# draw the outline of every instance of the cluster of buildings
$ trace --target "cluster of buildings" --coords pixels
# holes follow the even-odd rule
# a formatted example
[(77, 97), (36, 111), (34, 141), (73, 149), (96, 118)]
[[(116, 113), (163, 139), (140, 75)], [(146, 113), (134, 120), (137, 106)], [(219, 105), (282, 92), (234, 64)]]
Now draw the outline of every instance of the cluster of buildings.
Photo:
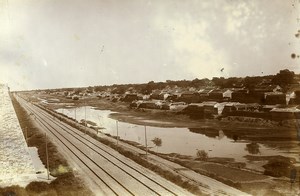
[(300, 85), (298, 84), (291, 86), (289, 92), (283, 92), (283, 89), (279, 85), (267, 84), (261, 84), (252, 89), (248, 89), (244, 87), (234, 88), (226, 88), (222, 89), (212, 86), (200, 88), (197, 89), (193, 87), (184, 88), (176, 87), (171, 88), (167, 87), (161, 90), (152, 90), (152, 94), (146, 95), (137, 92), (134, 88), (130, 87), (124, 94), (115, 94), (113, 88), (108, 88), (106, 91), (96, 92), (88, 90), (84, 90), (80, 92), (73, 91), (55, 92), (60, 93), (70, 99), (79, 99), (86, 96), (94, 96), (100, 99), (106, 99), (115, 102), (119, 101), (129, 103), (131, 108), (148, 109), (153, 109), (170, 110), (184, 113), (196, 118), (213, 118), (221, 116), (241, 116), (263, 118), (275, 120), (280, 120), (290, 118), (300, 118), (300, 111), (297, 107), (300, 103)]
[(300, 118), (300, 111), (297, 107), (300, 103), (300, 86), (292, 91), (290, 92), (284, 93), (282, 88), (277, 85), (261, 85), (253, 89), (241, 88), (219, 89), (212, 87), (208, 87), (201, 89), (189, 88), (191, 89), (173, 89), (155, 90), (149, 95), (143, 95), (136, 93), (128, 93), (118, 98), (119, 101), (130, 102), (130, 107), (135, 108), (153, 109), (174, 110), (189, 115), (194, 118), (212, 118), (220, 116), (240, 116), (269, 119), (274, 120), (280, 120), (294, 118)]

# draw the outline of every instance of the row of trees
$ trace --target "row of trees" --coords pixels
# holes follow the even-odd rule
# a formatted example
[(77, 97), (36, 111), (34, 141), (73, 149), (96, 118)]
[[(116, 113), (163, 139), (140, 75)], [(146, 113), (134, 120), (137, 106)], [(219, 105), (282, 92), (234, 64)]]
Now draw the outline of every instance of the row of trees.
[(222, 88), (228, 88), (238, 86), (242, 86), (248, 88), (253, 88), (264, 81), (270, 81), (270, 84), (280, 85), (282, 87), (286, 87), (287, 85), (297, 83), (295, 79), (296, 74), (292, 71), (286, 69), (284, 70), (280, 70), (280, 72), (275, 75), (260, 76), (256, 76), (250, 77), (248, 76), (244, 78), (231, 77), (226, 79), (222, 77), (220, 78), (214, 77), (212, 80), (213, 84)]
[(113, 89), (111, 92), (115, 94), (123, 94), (131, 88), (140, 93), (145, 94), (151, 94), (153, 90), (161, 90), (167, 87), (173, 88), (176, 87), (183, 87), (181, 88), (190, 87), (194, 87), (196, 88), (200, 86), (206, 86), (211, 84), (211, 80), (207, 79), (208, 78), (202, 79), (201, 80), (197, 78), (196, 79), (189, 81), (191, 80), (177, 80), (179, 81), (166, 80), (166, 82), (159, 82), (149, 81), (148, 83), (140, 84), (114, 84), (110, 86), (104, 85), (106, 86), (96, 86), (92, 89), (96, 92), (106, 91), (108, 89)]
[(284, 88), (290, 84), (297, 83), (295, 79), (296, 74), (292, 71), (286, 69), (281, 71), (275, 75), (259, 76), (254, 76), (252, 77), (248, 76), (244, 78), (238, 77), (231, 77), (227, 78), (221, 77), (215, 77), (210, 80), (206, 78), (204, 79), (184, 80), (175, 81), (169, 80), (165, 82), (157, 82), (151, 81), (147, 83), (143, 84), (129, 84), (119, 85), (115, 84), (111, 86), (98, 86), (94, 87), (94, 91), (102, 91), (110, 87), (114, 89), (112, 93), (122, 94), (126, 92), (130, 88), (134, 89), (138, 92), (144, 94), (150, 94), (154, 90), (159, 90), (163, 89), (167, 87), (174, 88), (175, 86), (180, 87), (187, 88), (191, 87), (198, 88), (202, 86), (216, 86), (222, 88), (245, 87), (249, 89), (254, 88), (263, 82), (267, 81), (271, 84), (279, 85)]
[(190, 88), (192, 87), (197, 88), (207, 86), (216, 86), (220, 88), (224, 88), (245, 87), (249, 89), (254, 88), (258, 85), (265, 81), (269, 81), (269, 84), (274, 84), (279, 85), (283, 88), (285, 88), (290, 84), (297, 83), (296, 76), (300, 76), (295, 74), (294, 72), (287, 69), (281, 70), (276, 75), (258, 76), (248, 76), (244, 78), (240, 77), (231, 77), (227, 78), (221, 77), (214, 77), (210, 80), (206, 78), (202, 79), (197, 78), (193, 80), (179, 80), (177, 81), (167, 80), (164, 82), (157, 82), (151, 81), (147, 83), (141, 84), (117, 84), (101, 86), (90, 86), (86, 88), (75, 88), (53, 89), (49, 89), (45, 91), (54, 92), (58, 90), (69, 91), (75, 90), (75, 94), (84, 91), (91, 92), (95, 91), (96, 92), (106, 91), (108, 89), (112, 89), (112, 93), (123, 94), (130, 89), (143, 94), (150, 94), (154, 90), (159, 90), (167, 88), (167, 87), (172, 88), (176, 87), (185, 88)]

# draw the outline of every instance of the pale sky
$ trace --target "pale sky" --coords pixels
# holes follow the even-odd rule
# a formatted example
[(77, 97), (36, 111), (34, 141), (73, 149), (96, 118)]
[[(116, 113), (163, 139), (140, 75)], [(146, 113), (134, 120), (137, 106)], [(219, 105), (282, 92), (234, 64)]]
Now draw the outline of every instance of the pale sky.
[[(300, 27), (300, 0), (253, 0), (249, 1), (229, 0), (131, 0), (0, 0), (0, 83), (7, 83), (14, 90), (88, 86), (129, 83), (145, 83), (151, 81), (156, 81), (210, 78), (214, 76), (221, 77), (275, 74), (281, 69), (289, 69), (300, 74), (300, 58), (291, 59), (291, 54), (300, 55), (300, 38), (295, 37)], [(219, 71), (224, 68), (223, 72)]]

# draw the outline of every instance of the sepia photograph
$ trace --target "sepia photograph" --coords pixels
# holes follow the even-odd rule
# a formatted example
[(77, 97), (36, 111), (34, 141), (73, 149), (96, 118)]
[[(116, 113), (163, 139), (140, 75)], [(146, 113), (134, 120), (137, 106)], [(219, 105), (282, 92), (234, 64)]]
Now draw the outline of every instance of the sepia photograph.
[(99, 0), (0, 0), (0, 195), (7, 196), (153, 196), (190, 196), (293, 196), (300, 195), (300, 0)]

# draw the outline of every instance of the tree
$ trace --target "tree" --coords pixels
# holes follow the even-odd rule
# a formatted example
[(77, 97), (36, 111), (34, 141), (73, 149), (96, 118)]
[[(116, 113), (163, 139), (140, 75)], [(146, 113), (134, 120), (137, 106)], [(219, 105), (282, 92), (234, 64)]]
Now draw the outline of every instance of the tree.
[(251, 154), (256, 154), (260, 153), (259, 146), (257, 143), (253, 142), (251, 143), (246, 145), (245, 150), (246, 150)]
[(151, 140), (155, 145), (157, 148), (158, 151), (158, 147), (162, 146), (162, 140), (160, 138), (156, 137), (155, 138)]
[(126, 87), (124, 86), (120, 86), (122, 85), (119, 86), (114, 88), (111, 92), (111, 93), (116, 94), (124, 94), (126, 91)]
[(94, 89), (95, 92), (100, 92), (105, 90), (103, 86), (95, 86)]
[(93, 91), (93, 87), (89, 86), (86, 90), (87, 93), (92, 93)]
[(78, 95), (78, 94), (82, 92), (83, 91), (79, 88), (78, 88), (74, 90), (74, 94)]
[(143, 94), (146, 94), (147, 95), (152, 93), (152, 90), (156, 89), (155, 86), (155, 85), (154, 81), (151, 81), (147, 83), (146, 86), (143, 87), (140, 92)]
[(244, 78), (243, 82), (245, 87), (249, 89), (252, 89), (262, 82), (262, 78), (260, 77), (252, 77), (246, 76), (248, 77)]
[(208, 158), (208, 153), (204, 150), (198, 150), (197, 148), (197, 152), (196, 155), (198, 159), (202, 161), (206, 161)]
[(240, 83), (240, 79), (236, 77), (231, 77), (227, 79), (226, 78), (225, 83), (220, 87), (225, 88), (229, 88), (237, 86), (239, 86)]
[(225, 82), (225, 78), (223, 77), (217, 78), (219, 77), (213, 77), (212, 79), (212, 83), (213, 82), (215, 86), (222, 87), (223, 86)]
[(282, 87), (284, 87), (295, 82), (294, 77), (295, 77), (295, 73), (292, 71), (290, 71), (287, 69), (283, 70), (279, 70), (281, 71), (275, 75), (272, 81), (272, 83), (279, 85)]

